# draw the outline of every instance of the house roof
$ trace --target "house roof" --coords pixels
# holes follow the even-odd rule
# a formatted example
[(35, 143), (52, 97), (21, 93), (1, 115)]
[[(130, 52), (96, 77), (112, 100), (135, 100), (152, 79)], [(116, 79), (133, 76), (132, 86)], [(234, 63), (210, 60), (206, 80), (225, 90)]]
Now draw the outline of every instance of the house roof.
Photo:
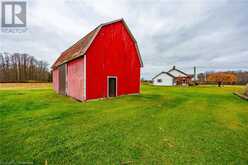
[(162, 74), (166, 74), (173, 78), (177, 78), (171, 74), (167, 72), (161, 71), (163, 72), (161, 72), (152, 78), (152, 80), (156, 78)]
[(125, 19), (120, 19), (113, 21), (102, 24), (101, 24), (94, 29), (81, 39), (69, 48), (63, 52), (61, 54), (59, 57), (52, 66), (53, 69), (56, 68), (61, 65), (77, 58), (84, 55), (92, 43), (102, 27), (104, 26), (118, 22), (123, 22), (123, 23), (126, 28), (132, 39), (135, 43), (136, 50), (138, 54), (139, 59), (141, 66), (142, 67), (143, 67), (143, 63), (141, 57), (136, 40), (135, 39), (132, 34), (124, 20)]
[(174, 70), (179, 72), (186, 76), (190, 76), (188, 74), (178, 69), (174, 66), (172, 66), (174, 67), (167, 72), (170, 72)]

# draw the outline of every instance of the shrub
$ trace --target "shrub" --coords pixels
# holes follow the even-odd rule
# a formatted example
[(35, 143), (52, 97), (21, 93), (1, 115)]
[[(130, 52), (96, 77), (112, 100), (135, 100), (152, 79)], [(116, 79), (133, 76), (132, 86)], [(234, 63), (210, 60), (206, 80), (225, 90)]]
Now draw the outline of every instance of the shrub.
[(248, 83), (246, 86), (245, 95), (248, 96)]

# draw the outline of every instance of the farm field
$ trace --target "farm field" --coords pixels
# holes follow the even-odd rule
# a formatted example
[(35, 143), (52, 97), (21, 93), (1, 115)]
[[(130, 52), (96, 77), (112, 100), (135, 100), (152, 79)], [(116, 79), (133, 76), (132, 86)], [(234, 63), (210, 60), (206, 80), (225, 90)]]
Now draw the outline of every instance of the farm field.
[(51, 88), (51, 83), (0, 83), (0, 90), (12, 90), (27, 89), (38, 89)]
[(17, 85), (10, 87), (0, 86), (0, 164), (14, 163), (44, 164), (47, 159), (47, 165), (54, 164), (85, 164), (89, 165), (102, 164), (248, 164), (248, 102), (232, 94), (233, 91), (240, 91), (244, 88), (240, 86), (228, 86), (220, 88), (214, 86), (190, 87), (158, 87), (147, 85), (142, 85), (142, 93), (138, 95), (124, 96), (110, 99), (81, 103), (67, 97), (57, 95), (51, 88), (50, 83), (40, 87), (21, 87)]

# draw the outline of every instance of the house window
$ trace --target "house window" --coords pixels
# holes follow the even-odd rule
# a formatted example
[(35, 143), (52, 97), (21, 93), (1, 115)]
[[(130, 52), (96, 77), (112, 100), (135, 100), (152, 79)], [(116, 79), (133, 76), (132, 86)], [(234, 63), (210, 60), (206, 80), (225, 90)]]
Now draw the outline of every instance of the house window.
[(158, 79), (157, 82), (160, 83), (162, 82), (162, 79)]

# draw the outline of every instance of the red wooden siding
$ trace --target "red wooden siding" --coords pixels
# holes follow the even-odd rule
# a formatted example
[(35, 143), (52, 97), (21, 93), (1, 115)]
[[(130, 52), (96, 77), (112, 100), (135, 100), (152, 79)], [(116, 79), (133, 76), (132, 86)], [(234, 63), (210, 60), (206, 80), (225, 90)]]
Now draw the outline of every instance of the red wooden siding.
[(126, 28), (123, 24), (123, 22), (117, 22), (103, 27), (100, 31), (87, 51), (86, 54), (87, 67), (86, 72), (86, 85), (87, 83), (86, 89), (87, 99), (94, 99), (98, 98), (107, 97), (107, 76), (117, 76), (117, 95), (131, 94), (140, 92), (140, 63), (135, 45), (135, 43), (132, 39)]
[(84, 57), (82, 57), (68, 63), (67, 68), (67, 84), (68, 82), (67, 91), (67, 95), (82, 101), (84, 100)]
[(59, 78), (59, 73), (58, 69), (56, 69), (52, 71), (53, 81), (53, 88), (58, 94), (59, 88), (59, 82), (58, 84)]

